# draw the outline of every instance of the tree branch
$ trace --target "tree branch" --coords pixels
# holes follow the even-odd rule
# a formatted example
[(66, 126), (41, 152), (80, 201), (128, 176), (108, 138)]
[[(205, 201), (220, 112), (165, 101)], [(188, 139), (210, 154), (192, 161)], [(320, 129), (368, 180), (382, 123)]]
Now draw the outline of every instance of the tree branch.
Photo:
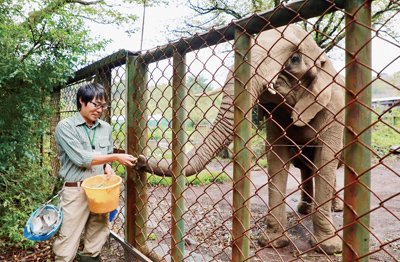
[(399, 8), (398, 3), (396, 6), (393, 2), (389, 2), (384, 9), (380, 10), (376, 12), (372, 15), (372, 20), (376, 19), (377, 18), (383, 14), (387, 12), (394, 11), (399, 11)]
[(215, 12), (220, 12), (225, 13), (232, 16), (236, 19), (241, 19), (243, 16), (237, 12), (232, 9), (228, 8), (227, 4), (225, 2), (221, 8), (217, 1), (213, 3), (215, 4), (214, 5), (204, 8), (202, 7), (193, 5), (191, 1), (189, 0), (188, 2), (191, 9), (198, 13), (198, 14), (203, 15)]
[(83, 5), (92, 5), (97, 4), (103, 1), (101, 0), (92, 1), (86, 2), (88, 1), (73, 0), (67, 1), (69, 3), (75, 3)]

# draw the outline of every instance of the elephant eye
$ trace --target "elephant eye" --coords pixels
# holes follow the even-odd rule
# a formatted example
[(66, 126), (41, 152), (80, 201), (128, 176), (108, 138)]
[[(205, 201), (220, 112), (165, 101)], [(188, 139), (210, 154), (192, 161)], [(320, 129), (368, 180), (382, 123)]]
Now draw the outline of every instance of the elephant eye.
[(298, 63), (300, 60), (299, 56), (297, 55), (299, 54), (295, 54), (290, 58), (290, 62), (293, 63)]

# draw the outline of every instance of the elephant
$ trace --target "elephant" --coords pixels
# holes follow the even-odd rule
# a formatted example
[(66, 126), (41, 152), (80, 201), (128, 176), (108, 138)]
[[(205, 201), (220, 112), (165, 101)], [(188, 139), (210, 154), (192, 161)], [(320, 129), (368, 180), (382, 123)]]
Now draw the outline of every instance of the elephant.
[[(344, 101), (344, 80), (336, 71), (327, 55), (316, 43), (310, 34), (297, 25), (292, 24), (285, 27), (274, 28), (260, 33), (253, 40), (250, 63), (252, 67), (251, 91), (254, 105), (258, 105), (259, 113), (265, 120), (268, 146), (266, 153), (268, 165), (267, 172), (269, 184), (268, 199), (269, 211), (266, 216), (266, 229), (258, 240), (260, 245), (278, 248), (288, 245), (290, 241), (286, 231), (287, 221), (285, 198), (289, 167), (291, 163), (300, 168), (302, 180), (301, 199), (298, 209), (302, 212), (309, 213), (312, 207), (316, 212), (312, 215), (313, 231), (311, 243), (317, 250), (332, 254), (342, 251), (342, 241), (335, 233), (331, 212), (332, 198), (335, 194), (336, 170), (340, 161), (339, 156), (343, 145)], [(232, 68), (223, 87), (223, 96), (218, 115), (204, 139), (186, 154), (187, 162), (183, 170), (186, 176), (197, 174), (225, 147), (232, 142), (234, 131), (234, 72)], [(159, 160), (139, 155), (136, 169), (162, 176), (171, 176), (170, 163), (166, 160)]]

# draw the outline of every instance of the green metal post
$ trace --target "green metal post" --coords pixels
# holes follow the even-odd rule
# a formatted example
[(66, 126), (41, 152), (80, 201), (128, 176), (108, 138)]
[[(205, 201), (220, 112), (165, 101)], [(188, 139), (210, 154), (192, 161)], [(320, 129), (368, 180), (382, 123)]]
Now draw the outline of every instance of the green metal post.
[(370, 179), (371, 153), (368, 147), (371, 148), (371, 112), (361, 103), (371, 106), (371, 87), (370, 85), (372, 77), (371, 72), (371, 32), (369, 28), (371, 27), (371, 2), (363, 0), (353, 0), (349, 1), (345, 1), (346, 19), (346, 85), (347, 89), (346, 93), (345, 140), (345, 148), (344, 152), (345, 162), (345, 182), (344, 199), (345, 203), (343, 217), (344, 228), (343, 235), (343, 261), (370, 261), (368, 256), (370, 235), (369, 231), (370, 223), (369, 209), (370, 211)]
[[(126, 65), (127, 84), (126, 123), (126, 152), (135, 156), (139, 154), (148, 154), (145, 150), (147, 139), (147, 113), (146, 108), (147, 94), (146, 90), (147, 76), (147, 65), (143, 63), (140, 57), (129, 56)], [(147, 233), (147, 228), (146, 223), (148, 219), (147, 210), (147, 174), (143, 171), (136, 171), (131, 168), (127, 168), (126, 191), (126, 232), (125, 236), (128, 243), (139, 249), (145, 244)]]
[(185, 206), (183, 193), (185, 186), (185, 176), (183, 173), (183, 169), (186, 161), (185, 156), (184, 145), (186, 141), (185, 124), (186, 117), (185, 104), (185, 98), (187, 95), (187, 90), (185, 87), (186, 78), (185, 77), (186, 73), (185, 56), (176, 52), (173, 56), (173, 68), (174, 72), (173, 77), (173, 110), (172, 127), (173, 131), (172, 142), (172, 170), (173, 174), (172, 181), (171, 210), (172, 208), (171, 231), (172, 238), (171, 241), (171, 261), (179, 262), (183, 260), (184, 252), (184, 246), (183, 235), (185, 234), (184, 227), (183, 213), (185, 212)]
[(51, 102), (52, 108), (56, 109), (56, 113), (52, 115), (51, 119), (50, 132), (50, 145), (51, 151), (52, 153), (50, 155), (52, 171), (52, 177), (58, 177), (60, 168), (60, 161), (58, 155), (53, 152), (57, 152), (57, 144), (55, 140), (55, 135), (54, 137), (56, 127), (59, 122), (61, 119), (60, 109), (61, 105), (60, 106), (61, 98), (61, 90), (59, 89), (55, 89), (51, 95)]
[[(111, 90), (112, 88), (112, 81), (111, 68), (106, 67), (104, 68), (99, 69), (101, 70), (96, 70), (97, 72), (94, 82), (101, 84), (104, 87), (109, 98), (107, 102), (109, 102), (113, 100), (111, 96), (112, 94)], [(110, 114), (111, 112), (110, 110), (106, 110), (102, 115), (103, 120), (107, 122), (107, 123), (111, 123), (111, 118)]]
[(252, 103), (250, 74), (251, 74), (250, 62), (251, 62), (250, 50), (251, 46), (251, 38), (244, 30), (238, 29), (235, 32), (235, 65), (236, 71), (234, 72), (235, 80), (235, 93), (234, 124), (235, 128), (234, 133), (234, 161), (233, 178), (234, 182), (233, 189), (233, 217), (232, 232), (233, 236), (232, 255), (232, 261), (236, 262), (245, 260), (249, 257), (250, 245), (250, 198), (251, 156), (250, 152), (251, 148), (251, 144), (250, 140), (251, 134), (251, 107)]

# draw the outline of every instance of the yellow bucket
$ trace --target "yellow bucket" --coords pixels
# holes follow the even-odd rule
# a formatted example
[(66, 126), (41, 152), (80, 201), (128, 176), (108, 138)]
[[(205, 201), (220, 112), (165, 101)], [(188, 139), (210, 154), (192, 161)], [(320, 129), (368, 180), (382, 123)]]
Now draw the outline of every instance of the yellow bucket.
[(118, 207), (119, 203), (120, 185), (122, 181), (121, 177), (114, 175), (111, 176), (109, 180), (107, 180), (107, 175), (97, 175), (84, 180), (81, 186), (84, 188), (87, 198), (90, 211), (94, 213), (108, 213), (114, 210)]

